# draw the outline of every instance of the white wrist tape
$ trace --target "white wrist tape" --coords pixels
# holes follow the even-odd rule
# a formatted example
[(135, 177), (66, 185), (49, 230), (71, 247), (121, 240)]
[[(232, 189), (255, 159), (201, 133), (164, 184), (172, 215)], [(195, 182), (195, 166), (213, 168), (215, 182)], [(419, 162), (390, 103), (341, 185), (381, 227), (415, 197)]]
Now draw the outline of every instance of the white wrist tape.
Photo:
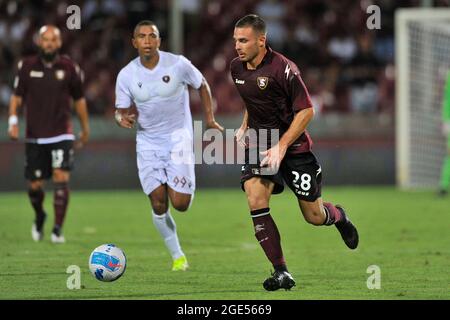
[(122, 120), (122, 116), (120, 112), (118, 111), (120, 110), (116, 110), (115, 113), (115, 118), (116, 122), (120, 124)]
[(15, 115), (11, 115), (10, 117), (9, 115), (8, 124), (8, 125), (10, 129), (13, 125), (17, 125), (18, 123), (18, 117)]

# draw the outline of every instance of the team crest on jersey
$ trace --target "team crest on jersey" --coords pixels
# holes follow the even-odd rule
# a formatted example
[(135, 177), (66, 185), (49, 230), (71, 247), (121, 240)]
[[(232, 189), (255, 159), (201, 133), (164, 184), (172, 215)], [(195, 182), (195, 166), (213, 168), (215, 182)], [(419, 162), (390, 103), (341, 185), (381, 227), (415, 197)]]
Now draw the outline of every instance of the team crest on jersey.
[(63, 70), (57, 70), (55, 73), (57, 79), (59, 80), (63, 80), (65, 76), (65, 71)]
[(166, 83), (168, 83), (170, 81), (170, 77), (167, 75), (163, 77), (162, 80)]
[(267, 87), (269, 79), (268, 77), (257, 77), (257, 84), (260, 89), (263, 90)]

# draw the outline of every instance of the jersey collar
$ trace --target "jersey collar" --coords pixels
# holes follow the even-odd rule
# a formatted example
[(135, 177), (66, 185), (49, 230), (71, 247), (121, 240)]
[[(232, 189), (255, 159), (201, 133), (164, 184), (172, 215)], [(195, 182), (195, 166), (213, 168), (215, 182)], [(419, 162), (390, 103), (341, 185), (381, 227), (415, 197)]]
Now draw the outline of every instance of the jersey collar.
[(150, 69), (146, 67), (142, 64), (140, 56), (137, 57), (138, 65), (145, 70), (145, 72), (154, 74), (153, 73), (157, 70), (158, 70), (161, 64), (163, 57), (160, 50), (158, 49), (159, 60), (158, 62), (153, 69)]
[(257, 67), (257, 69), (263, 66), (264, 64), (269, 63), (272, 61), (273, 54), (273, 50), (267, 45), (266, 44), (266, 49), (267, 51), (264, 57), (261, 62)]
[(45, 68), (51, 69), (59, 62), (61, 57), (60, 54), (57, 54), (53, 60), (54, 61), (49, 62), (45, 62), (45, 61), (39, 54), (38, 57), (39, 61), (41, 65)]

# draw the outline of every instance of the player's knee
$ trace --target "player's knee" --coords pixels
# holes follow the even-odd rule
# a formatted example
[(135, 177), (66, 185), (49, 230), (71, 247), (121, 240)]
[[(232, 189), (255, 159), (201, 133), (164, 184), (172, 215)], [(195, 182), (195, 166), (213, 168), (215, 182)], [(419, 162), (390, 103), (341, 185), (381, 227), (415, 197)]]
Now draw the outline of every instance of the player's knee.
[(53, 182), (58, 183), (68, 182), (69, 180), (69, 172), (61, 170), (54, 170), (52, 176), (52, 178)]
[(317, 212), (311, 211), (304, 215), (305, 220), (310, 224), (317, 226), (323, 225), (324, 221), (324, 219), (323, 215), (319, 212)]
[(30, 181), (30, 182), (29, 186), (32, 191), (36, 191), (42, 189), (43, 187), (43, 181), (41, 180), (37, 180), (33, 181)]
[(177, 211), (184, 212), (188, 210), (190, 203), (190, 199), (189, 201), (185, 200), (181, 201), (176, 201), (172, 203), (173, 206)]
[(165, 201), (152, 201), (152, 208), (155, 214), (157, 215), (161, 215), (167, 212), (168, 208), (167, 203), (166, 205)]
[(268, 207), (269, 206), (267, 201), (266, 200), (261, 198), (262, 197), (257, 197), (249, 195), (248, 194), (247, 198), (249, 206), (251, 210), (255, 210)]

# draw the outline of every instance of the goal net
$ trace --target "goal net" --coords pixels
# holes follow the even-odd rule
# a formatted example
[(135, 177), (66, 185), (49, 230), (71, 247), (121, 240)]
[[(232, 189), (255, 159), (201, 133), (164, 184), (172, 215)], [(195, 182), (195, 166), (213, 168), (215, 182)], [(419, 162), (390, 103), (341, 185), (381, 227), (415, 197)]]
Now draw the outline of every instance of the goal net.
[(445, 81), (450, 68), (450, 9), (446, 8), (432, 9), (401, 9), (396, 12), (395, 20), (396, 74), (396, 159), (397, 185), (404, 189), (423, 188), (437, 188), (441, 170), (441, 166), (447, 151), (446, 144), (446, 138), (442, 132), (442, 110)]

